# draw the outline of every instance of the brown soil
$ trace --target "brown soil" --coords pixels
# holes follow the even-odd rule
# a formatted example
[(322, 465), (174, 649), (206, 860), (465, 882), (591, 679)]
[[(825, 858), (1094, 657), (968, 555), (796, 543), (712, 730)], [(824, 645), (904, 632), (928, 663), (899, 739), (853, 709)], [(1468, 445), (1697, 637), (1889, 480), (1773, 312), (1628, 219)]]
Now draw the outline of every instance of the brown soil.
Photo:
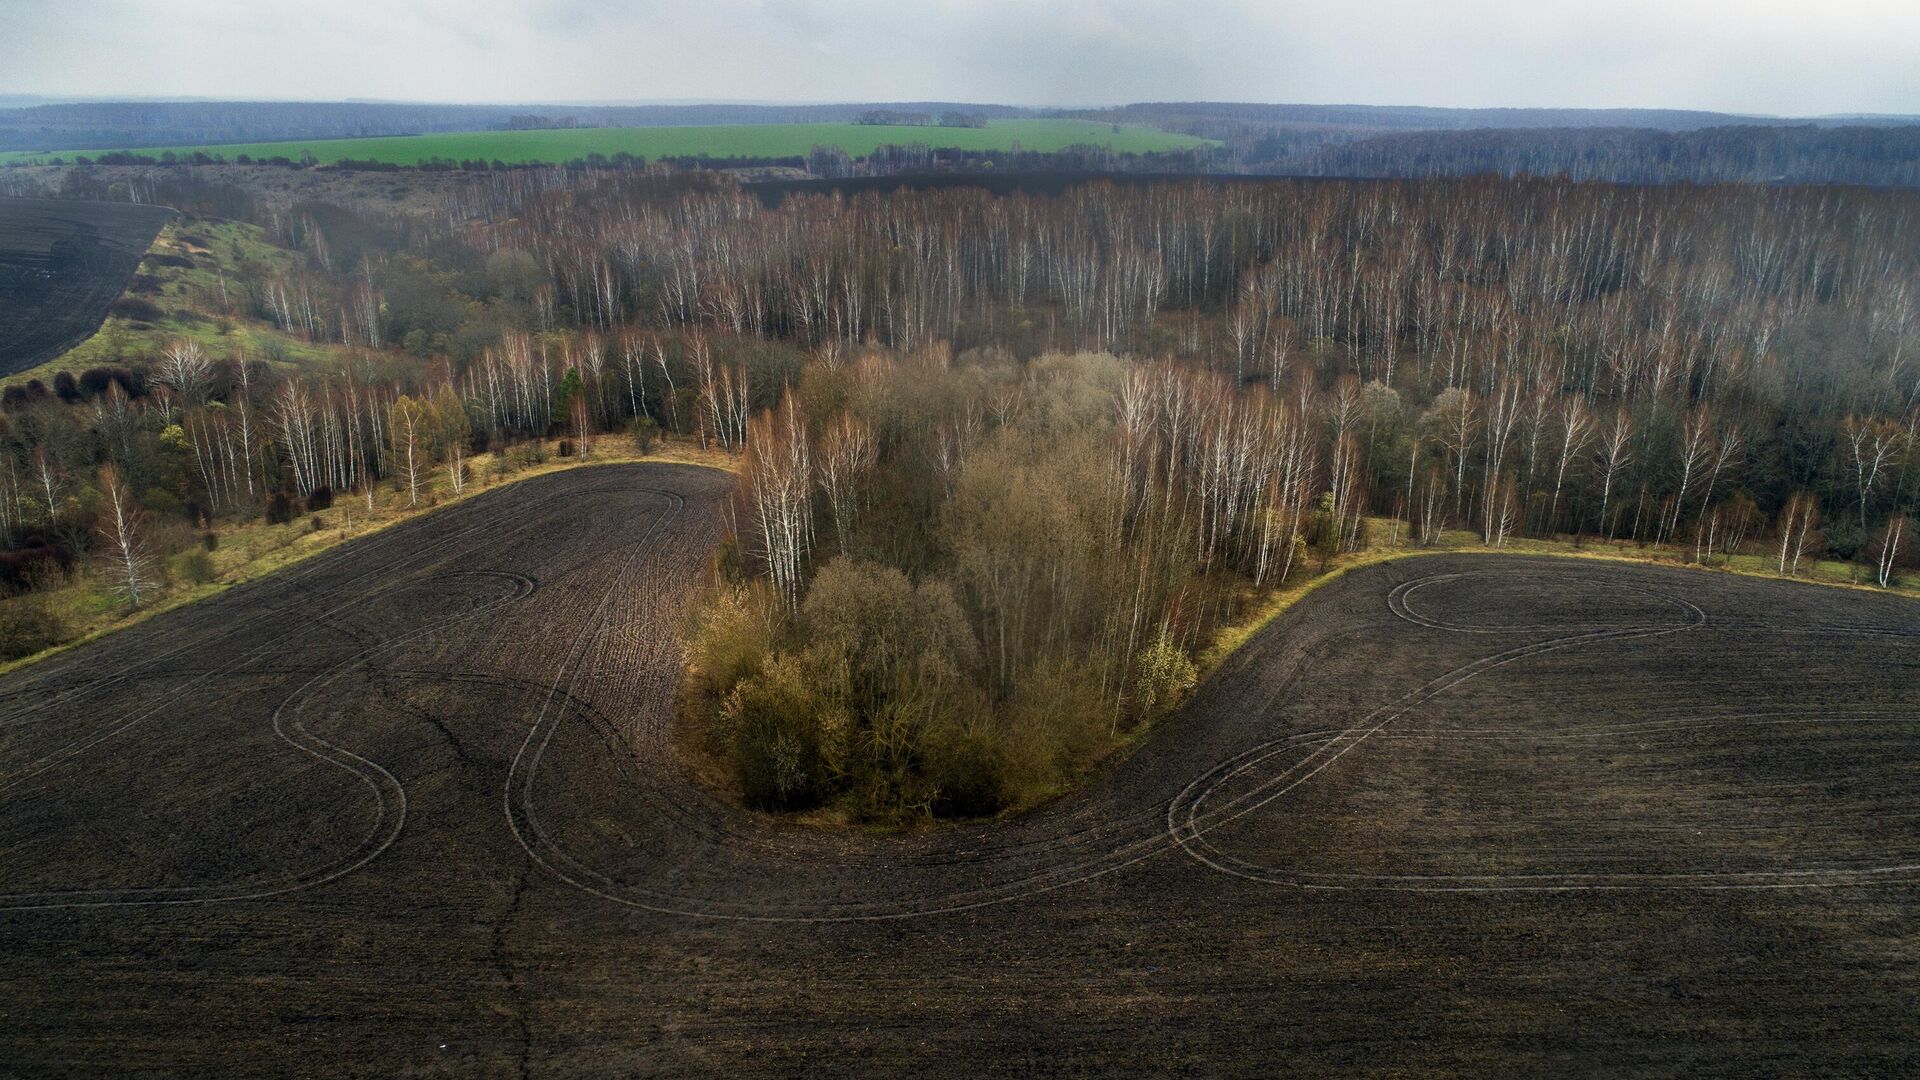
[(165, 208), (119, 203), (0, 197), (0, 375), (27, 370), (71, 348), (94, 332), (128, 284), (153, 239), (173, 213)]
[(671, 740), (682, 605), (717, 536), (727, 477), (707, 470), (642, 464), (554, 474), (459, 504), (0, 681), (0, 1072), (23, 1074), (535, 1075), (928, 1073), (1900, 1073), (1920, 1060), (1920, 608), (1896, 599), (1710, 574), (1538, 558), (1434, 557), (1368, 567), (1311, 594), (1230, 659), (1186, 708), (1090, 788), (1020, 819), (885, 837), (785, 826), (722, 805), (681, 767)]

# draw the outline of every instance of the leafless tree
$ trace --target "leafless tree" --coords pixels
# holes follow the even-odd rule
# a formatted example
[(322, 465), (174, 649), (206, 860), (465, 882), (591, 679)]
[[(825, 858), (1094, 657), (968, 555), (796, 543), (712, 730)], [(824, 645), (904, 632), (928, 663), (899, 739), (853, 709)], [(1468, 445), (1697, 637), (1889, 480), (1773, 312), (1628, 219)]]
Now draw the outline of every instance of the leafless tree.
[(114, 591), (126, 600), (129, 609), (137, 608), (156, 586), (158, 578), (145, 533), (147, 516), (137, 505), (116, 467), (108, 465), (101, 468), (99, 479), (102, 501), (102, 514), (96, 530), (105, 543)]
[(848, 412), (842, 412), (829, 424), (822, 436), (818, 456), (818, 484), (827, 501), (840, 554), (848, 555), (861, 497), (861, 486), (866, 475), (877, 463), (877, 446), (870, 426), (863, 420)]
[(1819, 517), (1818, 500), (1812, 492), (1800, 491), (1790, 496), (1782, 513), (1777, 527), (1780, 541), (1778, 572), (1783, 576), (1796, 576), (1800, 560), (1815, 548), (1818, 535), (1817, 529)]
[(417, 506), (420, 491), (432, 462), (431, 432), (432, 422), (430, 405), (410, 396), (400, 395), (389, 408), (388, 449), (398, 474), (408, 489), (409, 506)]
[(791, 608), (799, 604), (802, 577), (812, 548), (813, 533), (810, 500), (814, 482), (805, 426), (793, 396), (789, 395), (777, 411), (764, 413), (751, 421), (747, 457), (743, 465), (742, 489), (760, 557), (782, 600)]
[(156, 368), (156, 379), (176, 392), (188, 408), (204, 400), (213, 370), (212, 362), (198, 342), (191, 339), (177, 339), (167, 345)]
[(1623, 406), (1617, 410), (1611, 423), (1601, 430), (1598, 452), (1598, 462), (1601, 474), (1602, 488), (1599, 512), (1599, 529), (1607, 540), (1613, 539), (1613, 522), (1608, 513), (1616, 479), (1622, 470), (1630, 464), (1633, 458), (1632, 443), (1635, 432), (1635, 424), (1629, 411)]
[(1864, 530), (1868, 524), (1868, 505), (1872, 494), (1878, 485), (1886, 465), (1900, 454), (1906, 431), (1897, 423), (1882, 419), (1849, 416), (1843, 421), (1841, 430), (1853, 469), (1859, 510), (1860, 527)]
[(1876, 581), (1883, 588), (1891, 586), (1893, 578), (1893, 570), (1902, 553), (1906, 530), (1907, 520), (1905, 514), (1896, 514), (1888, 522), (1883, 531), (1876, 566)]
[(1558, 412), (1559, 435), (1553, 487), (1544, 530), (1550, 535), (1555, 532), (1558, 522), (1558, 510), (1570, 463), (1582, 457), (1594, 433), (1594, 423), (1591, 411), (1578, 396), (1569, 396), (1561, 400)]

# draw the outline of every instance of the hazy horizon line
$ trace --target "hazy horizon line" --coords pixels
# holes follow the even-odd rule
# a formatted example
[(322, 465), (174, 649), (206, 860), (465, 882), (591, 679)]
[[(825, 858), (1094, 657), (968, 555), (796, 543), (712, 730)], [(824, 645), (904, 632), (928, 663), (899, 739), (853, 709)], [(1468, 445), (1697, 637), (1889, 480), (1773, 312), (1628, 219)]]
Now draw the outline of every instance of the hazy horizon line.
[(934, 96), (879, 98), (734, 98), (698, 97), (562, 99), (516, 99), (263, 96), (153, 93), (136, 95), (0, 90), (0, 101), (22, 100), (41, 105), (84, 104), (262, 104), (385, 105), (418, 107), (535, 108), (614, 108), (722, 106), (739, 107), (794, 108), (931, 103), (1058, 111), (1098, 111), (1146, 105), (1235, 105), (1318, 108), (1404, 109), (1449, 112), (1637, 112), (1688, 113), (1775, 120), (1874, 118), (1907, 119), (1920, 118), (1920, 114), (1866, 110), (1795, 114), (1707, 108), (1681, 105), (1435, 105), (1413, 102), (1266, 100), (1254, 98), (1155, 98), (1087, 104), (1071, 104), (995, 101)]

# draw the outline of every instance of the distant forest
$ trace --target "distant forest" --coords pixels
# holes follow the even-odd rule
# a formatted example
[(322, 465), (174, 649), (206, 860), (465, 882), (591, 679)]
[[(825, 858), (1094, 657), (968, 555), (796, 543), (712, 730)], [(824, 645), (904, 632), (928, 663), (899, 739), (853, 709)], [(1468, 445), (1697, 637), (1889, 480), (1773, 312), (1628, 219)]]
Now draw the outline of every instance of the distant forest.
[(1152, 127), (1224, 141), (1228, 149), (1214, 157), (1224, 170), (1259, 174), (1364, 178), (1415, 178), (1483, 175), (1550, 176), (1632, 183), (1792, 182), (1906, 186), (1920, 185), (1920, 117), (1832, 117), (1811, 121), (1680, 110), (1620, 109), (1454, 109), (1157, 102), (1071, 114), (1085, 118)]
[(1415, 178), (1464, 175), (1551, 176), (1635, 183), (1795, 182), (1857, 184), (1877, 186), (1920, 186), (1920, 126), (1881, 128), (1756, 127), (1750, 126), (1679, 132), (1619, 129), (1563, 129), (1404, 133), (1320, 148), (1303, 156), (1282, 158), (1272, 172), (1306, 175), (1388, 178)]
[[(1098, 110), (1046, 110), (941, 102), (824, 105), (458, 106), (371, 103), (57, 103), (0, 111), (0, 150), (68, 150), (513, 129), (752, 123), (857, 122), (884, 115), (974, 126), (996, 118), (1055, 116), (1143, 126), (1219, 140), (1225, 147), (1172, 161), (1151, 155), (1090, 163), (1081, 155), (1025, 155), (1017, 167), (1381, 178), (1487, 175), (1550, 176), (1632, 183), (1694, 182), (1831, 183), (1910, 187), (1920, 184), (1920, 117), (1834, 117), (1810, 121), (1681, 110), (1475, 109), (1210, 103), (1143, 103)], [(974, 171), (1016, 165), (996, 155), (890, 153), (857, 163), (778, 160), (729, 162), (741, 166), (805, 166), (817, 176), (882, 175), (929, 170)]]
[[(1348, 138), (1401, 131), (1568, 128), (1639, 128), (1676, 131), (1735, 125), (1793, 126), (1807, 121), (1692, 110), (1656, 109), (1443, 108), (1408, 106), (1327, 105), (1197, 102), (1173, 103), (1136, 103), (1107, 109), (1073, 111), (1066, 114), (1097, 120), (1159, 127), (1228, 140), (1279, 127), (1344, 132)], [(1856, 122), (1848, 118), (1823, 118), (1819, 123), (1836, 125)]]

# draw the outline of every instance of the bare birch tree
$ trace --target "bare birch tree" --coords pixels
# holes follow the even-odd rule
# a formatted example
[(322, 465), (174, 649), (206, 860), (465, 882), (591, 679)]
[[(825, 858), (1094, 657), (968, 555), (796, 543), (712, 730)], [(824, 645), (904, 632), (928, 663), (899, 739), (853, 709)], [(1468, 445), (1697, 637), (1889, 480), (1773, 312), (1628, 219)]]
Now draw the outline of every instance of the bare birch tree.
[(858, 514), (862, 484), (865, 476), (877, 463), (877, 447), (871, 427), (863, 420), (848, 412), (841, 412), (827, 427), (821, 438), (818, 459), (818, 484), (827, 501), (839, 550), (843, 556), (850, 554), (850, 543)]
[(1602, 491), (1598, 522), (1601, 535), (1609, 541), (1613, 538), (1613, 524), (1608, 515), (1616, 479), (1622, 470), (1632, 462), (1632, 442), (1635, 432), (1635, 425), (1629, 411), (1623, 406), (1617, 410), (1611, 423), (1602, 430), (1598, 450), (1598, 463), (1601, 471)]
[(158, 577), (145, 535), (146, 515), (136, 504), (118, 469), (112, 465), (102, 466), (99, 477), (102, 500), (102, 514), (96, 530), (105, 543), (107, 570), (115, 593), (125, 599), (130, 610), (138, 607), (157, 585)]
[(214, 366), (200, 344), (192, 339), (178, 339), (168, 344), (164, 350), (155, 371), (156, 378), (175, 392), (187, 408), (204, 402)]
[(1780, 543), (1778, 572), (1783, 576), (1797, 576), (1798, 566), (1802, 558), (1812, 551), (1816, 542), (1819, 513), (1817, 499), (1811, 492), (1801, 491), (1790, 496), (1781, 515), (1778, 527)]
[(433, 424), (432, 410), (426, 403), (407, 395), (400, 395), (389, 408), (388, 437), (388, 450), (393, 462), (395, 472), (407, 488), (410, 506), (417, 506), (420, 491), (431, 463), (431, 428)]
[(810, 501), (814, 484), (805, 427), (791, 394), (777, 411), (764, 413), (752, 420), (742, 487), (758, 552), (780, 597), (789, 608), (797, 607), (801, 593), (801, 581), (814, 537)]

